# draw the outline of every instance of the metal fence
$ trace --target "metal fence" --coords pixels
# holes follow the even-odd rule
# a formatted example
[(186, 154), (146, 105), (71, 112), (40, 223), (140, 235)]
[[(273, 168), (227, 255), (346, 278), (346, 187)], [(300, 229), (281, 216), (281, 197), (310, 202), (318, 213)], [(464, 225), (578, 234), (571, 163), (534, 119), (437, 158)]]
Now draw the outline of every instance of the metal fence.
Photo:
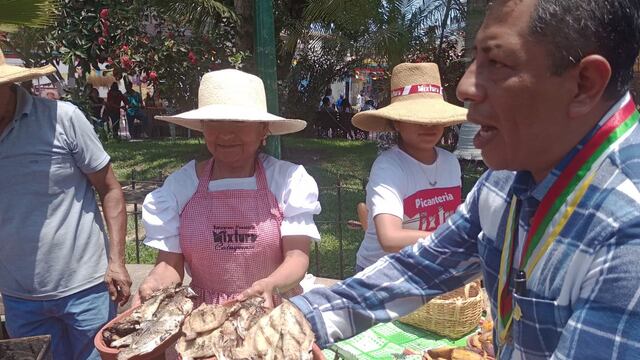
[[(360, 229), (354, 228), (352, 224), (357, 223), (356, 207), (357, 203), (365, 201), (365, 195), (366, 179), (346, 178), (338, 176), (334, 184), (319, 187), (319, 199), (324, 213), (316, 217), (315, 222), (318, 227), (324, 230), (329, 228), (334, 230), (328, 233), (333, 235), (337, 241), (338, 253), (337, 252), (338, 268), (330, 272), (321, 267), (321, 259), (334, 256), (328, 249), (323, 253), (322, 243), (315, 242), (312, 257), (312, 272), (318, 276), (343, 279), (347, 275), (352, 275), (354, 266), (349, 267), (351, 271), (346, 270), (345, 262), (355, 263), (355, 251), (345, 251), (345, 242), (349, 240), (351, 246), (355, 240), (359, 244), (364, 234)], [(351, 239), (353, 236), (346, 237), (344, 233), (357, 231), (357, 239)], [(333, 198), (335, 198), (335, 206), (330, 206)], [(356, 187), (355, 183), (360, 183)]]
[[(364, 201), (364, 188), (367, 180), (350, 178), (347, 183), (342, 177), (338, 177), (333, 185), (319, 186), (319, 197), (323, 210), (322, 214), (316, 217), (315, 222), (326, 236), (328, 228), (337, 242), (337, 254), (332, 251), (328, 254), (324, 253), (322, 243), (314, 242), (310, 263), (311, 270), (316, 276), (345, 278), (345, 274), (350, 275), (353, 271), (345, 272), (345, 231), (359, 231), (354, 226), (357, 222), (355, 211), (357, 203)], [(135, 172), (132, 172), (128, 183), (124, 188), (129, 218), (133, 223), (133, 239), (135, 246), (135, 263), (141, 263), (140, 250), (144, 237), (141, 231), (141, 216), (142, 212), (141, 205), (145, 195), (152, 190), (162, 184), (163, 180), (162, 174), (159, 175), (157, 180), (137, 180)], [(323, 270), (322, 261), (323, 255), (331, 257), (333, 264), (337, 255), (337, 269)], [(354, 182), (361, 184), (354, 187)], [(347, 215), (350, 211), (354, 215)]]
[(131, 171), (129, 184), (123, 187), (123, 190), (125, 194), (125, 200), (127, 204), (127, 216), (133, 218), (135, 250), (136, 263), (140, 264), (140, 246), (145, 237), (140, 237), (140, 223), (142, 212), (140, 207), (146, 195), (152, 190), (160, 186), (164, 182), (164, 177), (162, 173), (159, 173), (157, 180), (137, 180), (135, 171)]

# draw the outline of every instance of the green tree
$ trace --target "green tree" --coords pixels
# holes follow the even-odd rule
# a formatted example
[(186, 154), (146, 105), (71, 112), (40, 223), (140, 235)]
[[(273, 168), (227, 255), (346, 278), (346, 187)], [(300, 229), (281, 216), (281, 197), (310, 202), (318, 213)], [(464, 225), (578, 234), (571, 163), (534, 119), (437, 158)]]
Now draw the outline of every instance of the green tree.
[(193, 20), (197, 27), (191, 27), (177, 9), (158, 1), (146, 0), (58, 0), (55, 22), (48, 27), (15, 33), (3, 41), (4, 46), (8, 46), (18, 53), (25, 61), (36, 64), (49, 60), (69, 65), (69, 75), (74, 76), (76, 67), (81, 69), (76, 88), (68, 89), (72, 94), (73, 100), (80, 101), (86, 75), (93, 69), (98, 69), (100, 64), (108, 63), (117, 78), (124, 73), (153, 83), (165, 99), (177, 110), (192, 108), (197, 98), (195, 95), (201, 74), (216, 68), (242, 65), (243, 55), (238, 53), (233, 46), (235, 35), (235, 19), (230, 10), (216, 6), (214, 1), (204, 0), (200, 1), (211, 6), (201, 11), (209, 21), (206, 26)]
[[(292, 69), (292, 75), (286, 81), (290, 83), (286, 91), (290, 98), (300, 97), (298, 93), (300, 81), (306, 84), (302, 98), (310, 102), (305, 108), (312, 112), (324, 90), (332, 81), (353, 74), (349, 71), (370, 58), (388, 71), (401, 62), (437, 62), (440, 66), (444, 84), (449, 100), (455, 101), (455, 86), (464, 70), (464, 63), (460, 61), (462, 54), (461, 42), (466, 13), (466, 7), (463, 0), (317, 0), (305, 3), (301, 19), (285, 30), (284, 49), (294, 49), (298, 54), (297, 63)], [(388, 95), (389, 81), (387, 77), (375, 83), (384, 97)], [(314, 66), (328, 72), (330, 76), (311, 70)], [(306, 68), (306, 76), (300, 76), (297, 71)], [(317, 61), (313, 64), (303, 65), (305, 61)], [(296, 110), (303, 108), (298, 101)], [(327, 58), (324, 54), (330, 54), (331, 58)], [(390, 99), (385, 98), (383, 105)]]
[(311, 24), (321, 24), (349, 38), (358, 40), (356, 45), (368, 52), (368, 56), (375, 59), (391, 68), (403, 61), (407, 54), (428, 44), (433, 44), (435, 37), (439, 39), (438, 49), (442, 49), (444, 42), (452, 31), (459, 31), (465, 20), (466, 8), (461, 0), (318, 0), (309, 3), (305, 11), (304, 18), (305, 22), (296, 31), (303, 31)]
[(41, 27), (51, 24), (53, 21), (53, 16), (55, 9), (55, 1), (51, 0), (24, 0), (20, 1), (10, 0), (0, 0), (0, 31), (14, 31), (18, 26)]

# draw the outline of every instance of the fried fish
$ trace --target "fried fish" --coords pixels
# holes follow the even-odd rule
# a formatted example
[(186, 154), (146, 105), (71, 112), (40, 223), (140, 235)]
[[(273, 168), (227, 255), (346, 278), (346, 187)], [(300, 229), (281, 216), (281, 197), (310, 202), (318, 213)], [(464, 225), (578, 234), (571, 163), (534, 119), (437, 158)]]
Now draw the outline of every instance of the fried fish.
[(310, 352), (314, 337), (311, 327), (303, 315), (294, 305), (287, 301), (269, 312), (262, 306), (263, 298), (255, 297), (235, 304), (222, 306), (218, 305), (201, 306), (185, 320), (183, 328), (183, 335), (178, 341), (175, 348), (184, 360), (214, 357), (218, 360), (258, 359), (281, 360), (296, 360), (313, 358)]
[(148, 353), (154, 350), (166, 340), (177, 333), (186, 316), (190, 314), (193, 309), (193, 303), (192, 299), (197, 295), (188, 287), (182, 287), (175, 291), (172, 296), (165, 297), (159, 304), (156, 311), (153, 315), (151, 320), (141, 323), (141, 329), (132, 335), (131, 341), (127, 341), (129, 347), (122, 349), (118, 355), (118, 360), (126, 360), (132, 357)]

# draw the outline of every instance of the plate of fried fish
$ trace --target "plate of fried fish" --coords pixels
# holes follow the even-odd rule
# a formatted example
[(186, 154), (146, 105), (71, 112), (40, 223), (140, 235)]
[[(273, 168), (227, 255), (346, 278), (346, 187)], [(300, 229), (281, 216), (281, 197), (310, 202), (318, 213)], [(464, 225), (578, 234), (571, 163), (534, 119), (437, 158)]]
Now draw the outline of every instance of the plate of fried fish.
[(232, 301), (222, 305), (213, 305), (203, 304), (194, 309), (195, 294), (189, 287), (166, 288), (155, 293), (141, 305), (125, 312), (106, 324), (96, 336), (94, 342), (104, 360), (137, 360), (150, 359), (160, 355), (173, 346), (180, 359), (185, 360), (206, 359), (229, 360), (233, 359), (314, 360), (324, 359), (320, 350), (314, 343), (315, 337), (309, 324), (297, 307), (286, 300), (274, 309), (268, 309), (263, 306), (263, 299), (259, 297), (250, 298), (243, 301)]

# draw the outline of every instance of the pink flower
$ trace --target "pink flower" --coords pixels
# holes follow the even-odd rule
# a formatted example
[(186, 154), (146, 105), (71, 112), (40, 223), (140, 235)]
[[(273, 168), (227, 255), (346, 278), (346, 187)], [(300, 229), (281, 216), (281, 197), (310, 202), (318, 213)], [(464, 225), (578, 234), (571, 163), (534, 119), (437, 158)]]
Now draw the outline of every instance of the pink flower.
[(157, 81), (158, 77), (156, 71), (150, 71), (148, 74), (149, 79), (152, 81)]
[(101, 19), (102, 18), (104, 19), (108, 17), (109, 15), (109, 10), (108, 8), (104, 8), (100, 11), (99, 15)]
[(193, 51), (191, 51), (188, 53), (188, 57), (189, 61), (193, 64), (196, 64), (197, 60), (197, 57)]
[(121, 47), (121, 51), (126, 52), (128, 52), (129, 48), (127, 44), (123, 44)]
[(103, 37), (99, 37), (98, 40), (98, 44), (102, 46), (106, 43), (106, 39)]

